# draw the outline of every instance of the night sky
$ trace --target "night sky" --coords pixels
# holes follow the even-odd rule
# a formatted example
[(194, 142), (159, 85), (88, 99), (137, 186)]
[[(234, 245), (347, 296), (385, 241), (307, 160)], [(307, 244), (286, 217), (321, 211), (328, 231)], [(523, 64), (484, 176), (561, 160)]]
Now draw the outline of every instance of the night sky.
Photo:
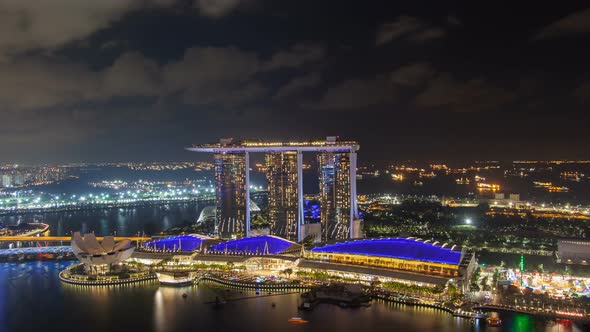
[(536, 2), (530, 1), (469, 1), (179, 0), (0, 0), (0, 162), (39, 162), (196, 160), (202, 157), (182, 150), (191, 144), (217, 141), (219, 137), (307, 140), (333, 134), (360, 141), (360, 161), (395, 159), (541, 159), (558, 158), (589, 159), (590, 131), (590, 6), (587, 1)]

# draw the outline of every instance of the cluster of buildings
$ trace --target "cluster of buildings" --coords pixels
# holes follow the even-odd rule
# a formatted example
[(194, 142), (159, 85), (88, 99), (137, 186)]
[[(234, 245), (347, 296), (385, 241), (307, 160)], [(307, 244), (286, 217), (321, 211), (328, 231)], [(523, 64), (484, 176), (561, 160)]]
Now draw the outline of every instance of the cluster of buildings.
[[(192, 146), (189, 151), (213, 153), (216, 188), (216, 233), (223, 238), (236, 238), (250, 235), (250, 153), (263, 153), (265, 157), (265, 165), (268, 194), (268, 216), (271, 226), (270, 233), (290, 240), (301, 241), (309, 236), (316, 241), (327, 241), (335, 239), (356, 238), (361, 237), (361, 228), (356, 199), (356, 163), (359, 146), (357, 142), (347, 141), (338, 141), (336, 137), (329, 137), (325, 140), (306, 142), (279, 142), (273, 143), (263, 142), (235, 141), (231, 139), (223, 139), (218, 143)], [(315, 153), (318, 161), (320, 223), (306, 223), (304, 213), (303, 178), (303, 153)]]
[[(95, 271), (107, 271), (106, 267), (125, 258), (144, 264), (158, 264), (165, 260), (166, 264), (193, 266), (231, 264), (256, 273), (276, 273), (288, 269), (298, 272), (372, 282), (376, 280), (409, 284), (428, 287), (443, 286), (452, 281), (462, 287), (467, 287), (467, 283), (476, 267), (474, 254), (454, 245), (415, 238), (388, 238), (364, 239), (361, 232), (361, 222), (357, 206), (356, 179), (358, 142), (340, 141), (334, 136), (321, 141), (268, 143), (222, 139), (219, 143), (193, 146), (189, 151), (214, 153), (214, 162), (216, 206), (203, 211), (198, 220), (215, 217), (215, 237), (196, 234), (185, 234), (155, 239), (138, 245), (140, 250), (133, 252), (126, 243), (116, 244), (108, 237), (99, 244), (91, 234), (82, 238), (76, 233), (71, 244), (77, 257)], [(250, 201), (250, 157), (251, 153), (263, 153), (268, 193), (268, 217), (271, 225), (269, 234), (257, 235), (250, 231), (250, 215), (254, 208)], [(304, 212), (305, 202), (303, 192), (303, 153), (315, 153), (318, 163), (319, 192), (318, 196), (320, 223), (306, 223)], [(308, 239), (315, 243), (304, 246), (302, 241)]]
[(0, 187), (8, 188), (25, 186), (26, 185), (35, 185), (46, 184), (64, 179), (66, 175), (65, 171), (59, 167), (20, 167), (15, 165), (11, 167), (4, 167), (0, 169)]

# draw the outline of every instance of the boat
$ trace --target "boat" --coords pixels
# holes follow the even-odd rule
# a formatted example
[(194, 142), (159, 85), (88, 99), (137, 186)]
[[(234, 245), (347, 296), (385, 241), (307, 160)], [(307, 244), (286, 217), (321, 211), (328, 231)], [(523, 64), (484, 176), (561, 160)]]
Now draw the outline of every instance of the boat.
[(300, 317), (293, 317), (289, 319), (288, 322), (295, 324), (303, 324), (308, 323), (308, 321), (303, 319)]
[(452, 313), (452, 315), (455, 317), (467, 318), (476, 319), (486, 319), (488, 316), (485, 314), (478, 312), (468, 311), (458, 310)]
[(305, 301), (298, 307), (302, 310), (312, 310), (315, 306), (317, 302)]
[(172, 275), (167, 274), (163, 273), (157, 273), (158, 278), (160, 285), (165, 286), (181, 287), (185, 286), (189, 286), (194, 284), (194, 278), (186, 273), (176, 273)]
[(160, 285), (165, 286), (179, 287), (188, 286), (192, 285), (194, 283), (194, 279), (192, 278), (183, 278), (181, 279), (172, 279), (164, 280), (160, 279), (159, 281)]
[(488, 318), (487, 321), (489, 325), (489, 326), (493, 327), (497, 327), (501, 326), (502, 322), (501, 319), (500, 319), (496, 317), (490, 317), (492, 318)]

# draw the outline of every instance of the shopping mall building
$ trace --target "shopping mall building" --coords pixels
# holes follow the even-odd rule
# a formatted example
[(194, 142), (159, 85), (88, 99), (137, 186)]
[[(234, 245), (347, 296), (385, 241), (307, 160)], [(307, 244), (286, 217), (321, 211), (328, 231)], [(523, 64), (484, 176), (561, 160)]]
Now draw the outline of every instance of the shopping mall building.
[(277, 273), (289, 268), (295, 272), (299, 271), (312, 272), (324, 272), (330, 275), (369, 282), (377, 279), (383, 282), (392, 281), (429, 287), (442, 286), (451, 281), (464, 288), (476, 267), (474, 253), (446, 244), (433, 243), (414, 238), (383, 238), (352, 240), (328, 243), (306, 249), (296, 243), (279, 237), (266, 235), (241, 238), (222, 242), (196, 235), (182, 235), (152, 241), (144, 244), (143, 248), (134, 254), (132, 259), (144, 262), (156, 262), (166, 257), (173, 257), (175, 262), (211, 265), (232, 262), (234, 266), (242, 266), (247, 272), (260, 273)]

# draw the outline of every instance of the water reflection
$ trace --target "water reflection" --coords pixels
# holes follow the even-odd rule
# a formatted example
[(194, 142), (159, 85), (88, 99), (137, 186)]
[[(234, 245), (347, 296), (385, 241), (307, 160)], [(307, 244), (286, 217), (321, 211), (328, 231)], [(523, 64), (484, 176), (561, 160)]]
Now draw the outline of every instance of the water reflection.
[[(454, 317), (443, 311), (427, 308), (377, 301), (369, 308), (345, 309), (332, 305), (320, 305), (310, 312), (299, 312), (297, 307), (301, 300), (299, 294), (275, 295), (269, 296), (265, 291), (258, 297), (253, 291), (221, 288), (210, 284), (179, 288), (160, 287), (156, 281), (147, 281), (142, 284), (92, 287), (62, 284), (56, 274), (73, 262), (29, 262), (24, 264), (0, 263), (0, 331), (80, 331), (82, 326), (84, 331), (154, 331), (158, 332), (204, 330), (305, 331), (490, 331), (582, 331), (568, 321), (547, 321), (526, 315), (499, 314), (504, 324), (499, 328), (488, 327), (483, 321), (472, 326), (468, 320)], [(292, 325), (286, 321), (292, 316), (301, 316), (310, 323), (303, 325)], [(217, 297), (228, 299), (226, 304), (218, 308), (210, 304)]]
[(28, 214), (16, 216), (0, 216), (0, 222), (6, 225), (16, 225), (22, 222), (41, 222), (49, 224), (51, 233), (58, 236), (68, 235), (73, 231), (94, 232), (98, 235), (107, 235), (115, 233), (122, 236), (131, 236), (143, 231), (150, 232), (159, 232), (171, 227), (179, 225), (185, 222), (196, 222), (204, 204), (194, 203), (174, 204), (167, 206), (147, 206), (124, 209), (120, 208), (85, 211), (63, 212), (36, 214)]
[(154, 317), (155, 331), (160, 332), (165, 331), (166, 326), (165, 313), (165, 309), (163, 301), (163, 296), (160, 288), (154, 295)]

